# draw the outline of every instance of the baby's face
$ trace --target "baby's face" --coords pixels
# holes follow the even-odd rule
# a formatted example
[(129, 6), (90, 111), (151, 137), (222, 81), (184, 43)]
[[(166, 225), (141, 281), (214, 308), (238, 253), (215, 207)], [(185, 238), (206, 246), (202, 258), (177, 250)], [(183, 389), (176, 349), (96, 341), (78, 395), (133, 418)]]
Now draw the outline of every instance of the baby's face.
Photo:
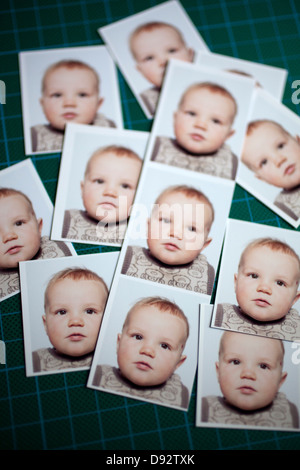
[(100, 282), (93, 280), (75, 280), (67, 278), (58, 281), (49, 288), (48, 295), (48, 300), (43, 318), (45, 329), (50, 341), (53, 346), (59, 353), (77, 357), (87, 354), (94, 351), (107, 296), (104, 287)]
[(278, 251), (274, 251), (267, 247), (255, 247), (246, 251), (244, 258), (237, 275), (235, 275), (235, 288), (237, 301), (243, 312), (258, 321), (269, 321), (278, 320), (284, 317), (293, 305), (299, 298), (300, 292), (297, 292), (299, 279), (299, 265), (296, 259), (290, 255)]
[(158, 205), (153, 210), (150, 218), (148, 222), (148, 237), (147, 241), (150, 252), (155, 258), (168, 265), (180, 265), (189, 263), (195, 259), (199, 254), (211, 241), (208, 237), (208, 228), (212, 219), (211, 209), (205, 204), (194, 198), (188, 197), (182, 193), (172, 192), (161, 197)]
[(228, 97), (218, 93), (214, 93), (204, 87), (200, 89), (192, 89), (186, 93), (183, 101), (174, 115), (174, 132), (177, 141), (182, 148), (193, 154), (208, 154), (216, 152), (234, 132), (231, 128), (235, 113), (235, 106), (233, 101)]
[(140, 32), (134, 39), (132, 45), (132, 49), (136, 60), (137, 68), (148, 81), (159, 88), (161, 87), (166, 66), (169, 59), (173, 58), (188, 62), (192, 62), (193, 56), (193, 51), (184, 44), (179, 34), (171, 27), (163, 27), (147, 32), (148, 31)]
[(286, 189), (292, 189), (300, 184), (300, 137), (294, 138), (274, 123), (262, 123), (247, 136), (246, 136), (243, 150), (242, 161), (250, 166), (258, 178), (274, 186)]
[(180, 365), (184, 362), (185, 358), (182, 354), (185, 341), (186, 326), (182, 319), (166, 312), (161, 312), (154, 306), (144, 306), (137, 308), (132, 312), (128, 323), (125, 327), (122, 333), (118, 335), (117, 351), (119, 368), (123, 376), (135, 384), (141, 386), (154, 386), (164, 383)]
[(19, 262), (29, 260), (33, 258), (39, 250), (40, 246), (42, 226), (42, 219), (37, 220), (25, 198), (21, 195), (12, 195), (0, 199), (0, 269), (12, 268), (16, 268)]
[(89, 171), (81, 185), (83, 203), (88, 213), (91, 217), (104, 223), (112, 223), (127, 220), (133, 201), (136, 189), (141, 168), (141, 162), (133, 158), (127, 157), (117, 157), (113, 152), (107, 152), (92, 159), (89, 166)]
[(218, 379), (223, 395), (228, 403), (242, 410), (257, 410), (271, 404), (285, 379), (287, 374), (282, 372), (282, 366), (283, 354), (281, 345), (279, 340), (231, 332), (227, 332), (224, 337), (223, 350), (220, 355), (219, 361), (216, 365)]
[(60, 67), (48, 73), (45, 80), (45, 85), (42, 97), (40, 101), (45, 115), (48, 121), (55, 129), (64, 130), (66, 124), (71, 122), (73, 123), (90, 124), (94, 121), (97, 111), (103, 100), (99, 98), (96, 78), (91, 70), (78, 68), (70, 69), (64, 67)]

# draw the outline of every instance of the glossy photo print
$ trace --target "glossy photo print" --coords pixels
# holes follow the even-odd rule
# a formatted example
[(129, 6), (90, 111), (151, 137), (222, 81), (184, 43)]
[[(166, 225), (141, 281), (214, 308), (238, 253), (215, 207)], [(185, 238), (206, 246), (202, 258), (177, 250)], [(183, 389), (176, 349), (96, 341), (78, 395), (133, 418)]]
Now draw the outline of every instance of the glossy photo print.
[(263, 90), (256, 88), (249, 112), (247, 127), (241, 158), (241, 163), (237, 177), (237, 182), (274, 212), (279, 215), (292, 226), (298, 228), (300, 220), (300, 117)]
[(100, 35), (109, 48), (113, 56), (145, 114), (147, 118), (152, 119), (156, 110), (168, 60), (172, 58), (186, 62), (194, 62), (198, 50), (208, 51), (208, 47), (180, 4), (177, 0), (171, 0), (134, 15), (98, 29)]
[(255, 86), (263, 89), (268, 92), (279, 101), (282, 100), (286, 84), (288, 74), (287, 70), (282, 68), (245, 60), (240, 58), (227, 56), (211, 52), (205, 53), (201, 51), (198, 54), (195, 63), (204, 66), (215, 67), (220, 70), (251, 78), (255, 81)]
[(173, 293), (164, 286), (148, 286), (135, 279), (121, 278), (118, 283), (118, 295), (109, 298), (90, 372), (87, 387), (94, 389), (176, 409), (187, 410), (189, 405), (195, 375), (197, 360), (197, 338), (199, 314), (199, 305), (195, 297), (193, 300), (179, 293)]
[(71, 259), (40, 260), (36, 264), (30, 261), (21, 263), (20, 270), (22, 293), (22, 311), (25, 352), (26, 376), (44, 375), (89, 369), (95, 348), (118, 256), (118, 252), (81, 255)]
[(159, 104), (153, 124), (146, 157), (157, 163), (186, 169), (191, 171), (229, 180), (234, 182), (236, 175), (246, 129), (247, 118), (252, 95), (254, 88), (254, 83), (252, 79), (221, 71), (215, 68), (184, 63), (177, 60), (171, 60), (168, 66)]
[(86, 244), (115, 246), (119, 247), (123, 243), (143, 163), (144, 154), (148, 138), (147, 132), (118, 129), (107, 129), (68, 123), (61, 161), (52, 230), (52, 237), (59, 240), (67, 240)]
[(0, 171), (0, 231), (1, 235), (0, 278), (0, 297), (1, 301), (20, 292), (19, 273), (19, 263), (23, 261), (70, 256), (77, 255), (71, 243), (52, 240), (50, 236), (53, 213), (53, 205), (31, 159), (25, 160)]
[(95, 126), (119, 128), (123, 128), (123, 121), (116, 67), (106, 47), (102, 46), (97, 46), (51, 49), (44, 51), (26, 51), (19, 54), (23, 124), (26, 155), (41, 153), (61, 152), (63, 143), (65, 127), (69, 123), (77, 123)]
[(198, 371), (197, 382), (196, 415), (196, 427), (239, 429), (290, 431), (299, 432), (300, 428), (299, 414), (300, 410), (299, 391), (299, 365), (298, 353), (293, 343), (287, 342), (279, 338), (271, 338), (231, 331), (217, 330), (209, 327), (212, 305), (201, 305), (199, 336)]
[(299, 253), (300, 241), (300, 233), (289, 230), (258, 224), (229, 219), (226, 230), (215, 300), (214, 311), (211, 326), (260, 336), (276, 338), (292, 342), (300, 340), (300, 291), (299, 287), (300, 271)]

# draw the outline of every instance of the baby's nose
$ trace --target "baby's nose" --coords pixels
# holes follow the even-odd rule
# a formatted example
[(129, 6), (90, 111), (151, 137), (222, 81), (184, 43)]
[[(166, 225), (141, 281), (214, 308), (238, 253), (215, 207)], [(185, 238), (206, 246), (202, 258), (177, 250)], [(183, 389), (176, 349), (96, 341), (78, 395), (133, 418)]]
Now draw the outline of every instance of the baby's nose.
[(153, 358), (155, 355), (155, 351), (153, 347), (150, 343), (146, 343), (144, 342), (141, 347), (140, 352), (140, 354), (146, 355)]
[(199, 127), (203, 129), (206, 129), (207, 127), (207, 121), (204, 117), (198, 116), (197, 116), (195, 120), (195, 124), (198, 128)]
[(258, 291), (261, 292), (271, 295), (272, 291), (271, 287), (269, 283), (263, 280), (261, 280), (258, 285), (257, 288)]
[(76, 102), (76, 100), (75, 96), (70, 94), (71, 95), (66, 95), (64, 96), (64, 100), (63, 102), (64, 106), (75, 106)]
[(117, 197), (118, 194), (117, 189), (114, 185), (110, 184), (109, 184), (105, 186), (104, 190), (104, 194), (113, 197)]
[(173, 222), (170, 226), (170, 236), (171, 236), (178, 239), (182, 239), (183, 237), (183, 229), (181, 225)]
[(14, 230), (6, 230), (2, 235), (2, 239), (3, 243), (6, 243), (10, 241), (19, 238)]
[(286, 157), (283, 155), (279, 155), (278, 157), (277, 155), (276, 162), (276, 166), (279, 167), (286, 161)]
[(254, 371), (253, 368), (246, 365), (242, 368), (241, 375), (242, 378), (251, 380), (255, 380), (256, 376)]
[(74, 313), (70, 315), (69, 321), (68, 323), (69, 327), (76, 326), (83, 326), (84, 324), (84, 320), (82, 316), (78, 313)]
[(168, 55), (166, 54), (161, 54), (158, 59), (159, 63), (159, 65), (165, 67), (168, 61)]

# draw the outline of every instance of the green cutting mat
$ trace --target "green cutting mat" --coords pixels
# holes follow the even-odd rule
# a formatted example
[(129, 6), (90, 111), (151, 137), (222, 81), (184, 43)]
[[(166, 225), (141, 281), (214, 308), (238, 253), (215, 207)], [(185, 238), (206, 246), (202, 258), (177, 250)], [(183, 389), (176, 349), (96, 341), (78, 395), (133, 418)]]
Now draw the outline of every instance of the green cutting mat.
[[(0, 449), (12, 450), (83, 449), (128, 450), (161, 450), (300, 449), (300, 434), (291, 432), (256, 431), (195, 428), (195, 388), (188, 413), (86, 389), (87, 372), (76, 372), (32, 378), (25, 378), (20, 294), (1, 303), (0, 326), (0, 338), (6, 344), (6, 365), (0, 365)], [(1, 0), (0, 65), (0, 79), (6, 83), (6, 104), (0, 105), (0, 170), (27, 158), (24, 153), (18, 59), (18, 53), (23, 50), (94, 45), (102, 44), (97, 28), (161, 3), (157, 0)], [(292, 82), (300, 78), (300, 0), (182, 0), (182, 4), (212, 52), (228, 55), (288, 69), (289, 73), (283, 101), (293, 111), (299, 114), (299, 104), (292, 104)], [(229, 217), (286, 228), (292, 228), (237, 185)], [(144, 116), (121, 74), (119, 78), (125, 128), (149, 131), (150, 123)], [(60, 160), (60, 154), (35, 155), (32, 159), (53, 203)], [(99, 251), (98, 247), (91, 249), (81, 245), (74, 245), (79, 255)]]

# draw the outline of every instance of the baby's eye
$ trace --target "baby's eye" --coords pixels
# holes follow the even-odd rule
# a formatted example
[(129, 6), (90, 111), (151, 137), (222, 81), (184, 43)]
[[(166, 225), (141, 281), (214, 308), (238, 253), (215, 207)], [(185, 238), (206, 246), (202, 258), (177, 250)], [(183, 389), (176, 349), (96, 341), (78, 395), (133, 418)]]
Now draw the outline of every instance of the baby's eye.
[(19, 220), (15, 222), (15, 225), (17, 226), (21, 226), (26, 222), (24, 220)]
[(188, 230), (192, 232), (196, 232), (197, 230), (195, 226), (190, 226), (189, 225)]
[(98, 184), (103, 184), (104, 182), (104, 180), (100, 178), (98, 178), (93, 181)]
[(277, 146), (278, 149), (280, 149), (284, 148), (285, 144), (285, 142), (280, 142)]
[(237, 359), (233, 359), (229, 361), (229, 363), (235, 365), (239, 365), (240, 363), (241, 362)]
[(260, 366), (259, 367), (264, 370), (270, 369), (269, 368), (269, 366), (267, 364), (263, 363), (262, 363), (258, 365)]
[(170, 54), (175, 53), (179, 50), (176, 48), (170, 48), (168, 51), (168, 53), (172, 53)]
[(135, 339), (139, 341), (143, 339), (142, 335), (138, 334), (134, 334), (133, 337)]
[(127, 183), (122, 183), (121, 186), (123, 189), (131, 189), (131, 185)]
[(261, 168), (267, 165), (268, 161), (266, 158), (262, 160), (261, 160), (259, 164), (260, 169)]
[(282, 286), (286, 286), (285, 282), (280, 280), (277, 280), (276, 283), (277, 285)]
[(144, 60), (145, 62), (150, 61), (154, 59), (154, 56), (152, 55), (148, 55), (150, 56), (146, 56)]
[(166, 350), (170, 350), (171, 349), (169, 345), (166, 343), (161, 343), (161, 348), (165, 349)]
[(66, 314), (68, 312), (64, 309), (59, 309), (61, 310), (57, 310), (56, 313), (56, 314), (61, 316)]
[(196, 116), (196, 113), (195, 112), (190, 110), (186, 110), (185, 113), (185, 114), (189, 116), (194, 117)]
[(97, 313), (95, 309), (91, 308), (87, 308), (86, 311), (87, 314), (91, 315), (95, 313)]
[(160, 217), (160, 221), (164, 223), (169, 224), (171, 222), (170, 218), (166, 217)]
[(213, 118), (212, 121), (214, 124), (222, 124), (221, 120), (217, 118)]
[(88, 93), (84, 92), (79, 92), (78, 95), (80, 97), (85, 97), (89, 96)]
[(54, 94), (53, 92), (50, 96), (54, 98), (60, 98), (62, 95), (62, 93), (56, 92)]
[(254, 273), (249, 273), (248, 276), (249, 277), (253, 279), (257, 279), (258, 278), (258, 274)]

